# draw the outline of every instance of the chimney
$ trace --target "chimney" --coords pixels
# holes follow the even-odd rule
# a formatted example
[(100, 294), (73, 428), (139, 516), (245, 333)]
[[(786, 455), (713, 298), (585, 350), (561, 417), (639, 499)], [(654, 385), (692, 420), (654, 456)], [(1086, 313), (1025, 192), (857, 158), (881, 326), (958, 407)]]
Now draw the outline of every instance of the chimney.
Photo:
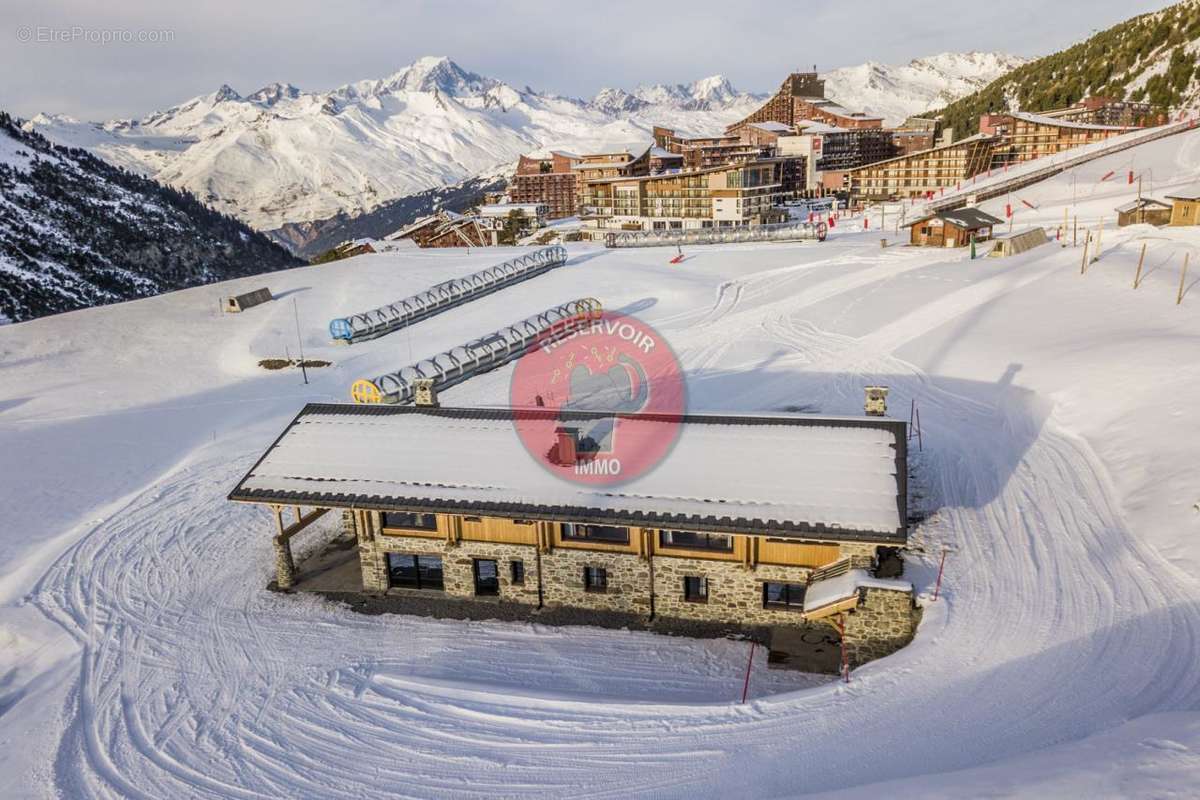
[(577, 442), (578, 432), (577, 428), (558, 427), (555, 429), (556, 439), (555, 451), (557, 464), (564, 466), (573, 465), (577, 462)]
[(414, 379), (414, 402), (416, 406), (423, 407), (438, 408), (439, 406), (437, 391), (434, 385), (434, 380), (430, 378)]
[(887, 415), (887, 408), (886, 399), (889, 391), (888, 387), (882, 386), (867, 386), (865, 389), (865, 403), (864, 407), (866, 415), (882, 417)]

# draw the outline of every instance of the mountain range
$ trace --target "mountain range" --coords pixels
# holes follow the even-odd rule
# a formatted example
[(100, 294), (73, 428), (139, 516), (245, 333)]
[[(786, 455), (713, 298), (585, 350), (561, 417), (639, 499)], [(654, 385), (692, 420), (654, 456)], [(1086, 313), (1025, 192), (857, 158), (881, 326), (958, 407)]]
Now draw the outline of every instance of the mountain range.
[[(140, 119), (87, 122), (56, 114), (39, 114), (24, 125), (55, 142), (87, 150), (113, 164), (189, 192), (213, 208), (239, 218), (259, 230), (359, 214), (422, 191), (508, 170), (521, 153), (550, 148), (584, 151), (647, 143), (652, 125), (664, 125), (691, 134), (713, 134), (757, 108), (767, 94), (739, 91), (719, 74), (689, 84), (640, 86), (631, 91), (607, 87), (587, 101), (521, 88), (464, 69), (450, 59), (427, 56), (385, 78), (357, 81), (326, 92), (306, 91), (287, 83), (274, 83), (244, 96), (228, 86)], [(943, 54), (895, 67), (871, 63), (827, 73), (827, 95), (849, 107), (883, 115), (891, 124), (983, 86), (1022, 61), (1013, 57), (987, 53)]]
[(35, 132), (23, 131), (9, 115), (0, 111), (0, 323), (17, 322), (44, 315), (152, 295), (169, 291), (303, 264), (265, 236), (235, 219), (212, 210), (187, 193), (113, 166), (81, 150), (54, 145)]

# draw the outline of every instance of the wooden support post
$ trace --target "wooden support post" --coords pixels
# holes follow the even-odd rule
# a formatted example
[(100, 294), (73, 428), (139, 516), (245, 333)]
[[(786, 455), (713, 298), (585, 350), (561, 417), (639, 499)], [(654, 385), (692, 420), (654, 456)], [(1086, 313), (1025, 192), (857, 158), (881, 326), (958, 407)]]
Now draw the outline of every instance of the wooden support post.
[(1088, 249), (1090, 241), (1090, 232), (1086, 233), (1081, 264), (1081, 269), (1080, 274), (1082, 275), (1086, 273), (1088, 253)]
[(1068, 218), (1068, 209), (1064, 207), (1064, 220), (1062, 228), (1061, 242), (1061, 246), (1064, 247), (1066, 246), (1066, 234), (1067, 232), (1069, 219)]
[(1188, 267), (1190, 252), (1184, 254), (1185, 255), (1179, 286), (1177, 293), (1177, 300), (1176, 304), (1180, 305), (1185, 292), (1185, 283)]
[(295, 566), (290, 547), (289, 527), (285, 527), (283, 520), (283, 506), (272, 505), (271, 508), (275, 516), (277, 529), (277, 534), (272, 540), (275, 553), (276, 579), (277, 588), (282, 591), (289, 591), (295, 586)]
[(1143, 243), (1140, 253), (1134, 280), (1133, 287), (1135, 290), (1138, 288), (1142, 271), (1144, 258), (1147, 245)]
[(1097, 243), (1092, 260), (1094, 262), (1099, 260), (1101, 255), (1102, 243), (1103, 219), (1101, 217), (1097, 231)]
[(1076, 247), (1078, 244), (1077, 239), (1078, 223), (1078, 219), (1076, 215), (1073, 222), (1072, 237), (1072, 247)]

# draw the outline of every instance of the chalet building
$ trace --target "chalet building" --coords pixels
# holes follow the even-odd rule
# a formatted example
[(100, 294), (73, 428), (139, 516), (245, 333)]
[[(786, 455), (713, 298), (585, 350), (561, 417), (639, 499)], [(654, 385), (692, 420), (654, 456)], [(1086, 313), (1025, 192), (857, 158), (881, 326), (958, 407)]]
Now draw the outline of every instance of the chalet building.
[(1088, 97), (1071, 106), (1042, 112), (1041, 115), (1066, 121), (1105, 126), (1134, 127), (1161, 124), (1160, 115), (1156, 114), (1149, 103), (1122, 100), (1109, 97)]
[(478, 218), (442, 210), (435, 214), (424, 217), (386, 237), (390, 241), (412, 241), (422, 248), (470, 247), (482, 247), (492, 244), (492, 236), (480, 224)]
[(774, 158), (657, 175), (595, 179), (584, 182), (579, 205), (582, 211), (583, 233), (591, 238), (601, 238), (608, 232), (626, 230), (676, 230), (784, 222), (785, 216), (779, 208), (786, 181), (791, 181), (790, 191), (803, 191), (796, 184), (803, 178), (804, 166), (802, 160), (793, 158)]
[(930, 149), (877, 162), (848, 171), (845, 175), (845, 185), (853, 197), (868, 200), (877, 200), (929, 196), (944, 189), (954, 189), (960, 183), (988, 169), (998, 137), (979, 134), (953, 143), (940, 145)]
[(1022, 112), (1012, 112), (1005, 114), (990, 114), (981, 116), (979, 133), (990, 136), (998, 136), (1000, 140), (993, 149), (991, 167), (1025, 162), (1110, 138), (1128, 132), (1133, 126), (1120, 126), (1089, 124)]
[(968, 245), (973, 237), (976, 242), (983, 242), (992, 238), (994, 227), (1003, 224), (1003, 221), (976, 208), (964, 208), (951, 211), (942, 211), (922, 217), (906, 224), (910, 229), (910, 244), (915, 246), (956, 247)]
[(794, 127), (798, 121), (806, 119), (818, 121), (844, 128), (882, 128), (882, 118), (848, 110), (831, 100), (826, 99), (824, 93), (824, 81), (819, 79), (816, 72), (789, 74), (778, 91), (760, 108), (742, 120), (727, 127), (726, 135), (738, 134), (745, 125), (756, 123), (775, 122)]
[(1173, 226), (1188, 226), (1200, 224), (1200, 184), (1194, 184), (1164, 197), (1172, 202), (1172, 207), (1169, 224)]
[(478, 619), (497, 603), (536, 615), (538, 609), (562, 607), (614, 621), (681, 620), (736, 626), (818, 626), (844, 642), (852, 665), (890, 654), (911, 640), (916, 621), (911, 583), (875, 575), (881, 561), (894, 565), (907, 541), (906, 423), (886, 417), (826, 417), (802, 415), (622, 415), (622, 422), (653, 438), (656, 426), (675, 425), (676, 444), (656, 468), (621, 486), (568, 485), (525, 451), (513, 430), (524, 418), (583, 425), (612, 414), (501, 409), (309, 404), (301, 411), (228, 496), (232, 501), (266, 505), (275, 517), (276, 586), (289, 591), (301, 580), (291, 549), (291, 538), (331, 510), (341, 514), (343, 528), (357, 543), (361, 592), (395, 598), (479, 603)]
[(574, 166), (581, 161), (579, 157), (569, 153), (554, 151), (547, 157), (521, 156), (514, 176), (509, 188), (509, 193), (513, 202), (519, 204), (544, 204), (548, 209), (547, 216), (551, 219), (573, 216), (576, 212), (577, 176)]
[(1171, 204), (1151, 198), (1138, 198), (1116, 208), (1118, 226), (1125, 226), (1133, 224), (1168, 225), (1171, 220), (1172, 208)]
[(347, 240), (342, 242), (335, 246), (334, 251), (339, 259), (365, 254), (376, 253), (371, 239), (361, 239)]

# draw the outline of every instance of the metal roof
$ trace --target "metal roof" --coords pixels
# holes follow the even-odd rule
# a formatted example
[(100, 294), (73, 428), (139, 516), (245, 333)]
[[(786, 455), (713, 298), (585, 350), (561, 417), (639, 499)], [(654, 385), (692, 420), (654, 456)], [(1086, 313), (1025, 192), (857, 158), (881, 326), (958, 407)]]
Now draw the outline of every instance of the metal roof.
[[(443, 408), (338, 404), (307, 404), (230, 493), (231, 501), (436, 513), (470, 513), (504, 517), (746, 533), (835, 541), (905, 542), (907, 533), (906, 423), (892, 418), (778, 414), (774, 415), (700, 414), (666, 415), (495, 408)], [(678, 425), (677, 442), (656, 468), (620, 485), (578, 484), (553, 473), (524, 449), (514, 426), (529, 421), (581, 424), (615, 417), (628, 425)]]
[(995, 217), (977, 208), (972, 207), (954, 210), (940, 211), (932, 214), (928, 214), (905, 224), (904, 227), (910, 227), (921, 223), (933, 218), (937, 218), (963, 229), (971, 229), (1002, 224), (1003, 220)]

